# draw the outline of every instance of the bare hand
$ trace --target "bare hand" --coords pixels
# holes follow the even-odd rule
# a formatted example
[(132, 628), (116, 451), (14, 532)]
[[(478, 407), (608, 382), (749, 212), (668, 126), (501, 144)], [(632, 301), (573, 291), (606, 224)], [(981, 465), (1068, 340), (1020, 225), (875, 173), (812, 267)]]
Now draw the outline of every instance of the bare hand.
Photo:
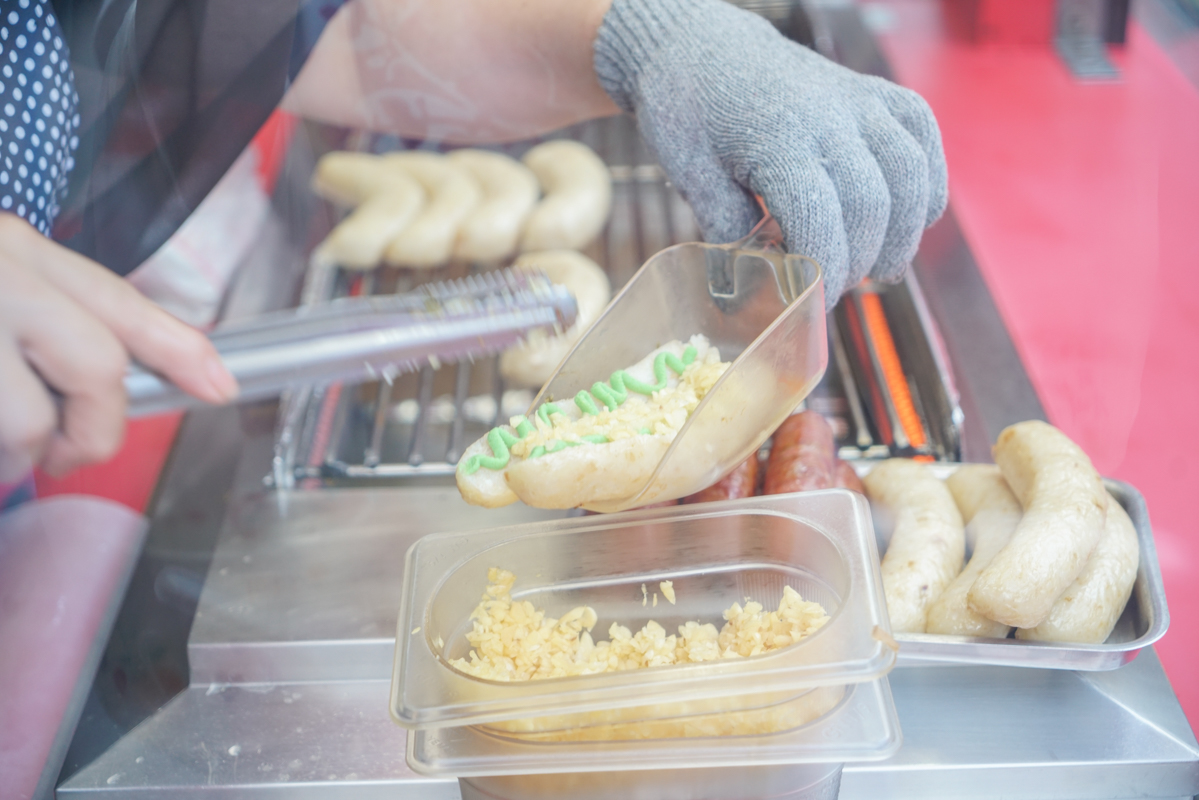
[[(57, 476), (89, 463), (106, 460), (115, 454), (123, 438), (126, 398), (122, 381), (130, 358), (159, 373), (202, 401), (225, 403), (237, 395), (237, 386), (206, 337), (173, 318), (105, 268), (42, 236), (23, 220), (10, 214), (0, 214), (0, 481), (15, 479), (23, 471), (37, 465)], [(57, 406), (48, 386), (62, 395), (63, 401)]]

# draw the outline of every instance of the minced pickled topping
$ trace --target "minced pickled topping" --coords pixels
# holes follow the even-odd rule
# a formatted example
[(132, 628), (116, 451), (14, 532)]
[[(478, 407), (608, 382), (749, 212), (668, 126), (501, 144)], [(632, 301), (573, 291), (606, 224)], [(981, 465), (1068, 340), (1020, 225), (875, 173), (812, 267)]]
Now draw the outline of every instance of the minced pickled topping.
[[(674, 436), (730, 364), (720, 361), (716, 348), (710, 348), (705, 359), (697, 361), (697, 349), (689, 344), (680, 356), (665, 351), (658, 353), (653, 362), (655, 383), (649, 384), (637, 379), (624, 369), (616, 371), (607, 383), (597, 382), (588, 390), (580, 391), (573, 399), (582, 416), (573, 419), (554, 402), (543, 403), (530, 419), (524, 416), (513, 417), (509, 422), (516, 432), (497, 427), (488, 433), (487, 440), (493, 455), (474, 454), (459, 466), (464, 474), (471, 475), (481, 469), (504, 470), (513, 455), (521, 458), (532, 459), (584, 444), (603, 444), (640, 435), (659, 435)], [(679, 376), (678, 384), (669, 387), (667, 368)], [(632, 392), (639, 396), (631, 404)]]
[(472, 614), (472, 629), (465, 635), (472, 648), (468, 657), (450, 661), (452, 666), (469, 675), (496, 681), (525, 681), (753, 656), (784, 648), (811, 635), (829, 620), (822, 605), (804, 600), (793, 588), (786, 586), (777, 611), (764, 612), (762, 605), (747, 598), (745, 606), (735, 603), (723, 613), (725, 623), (719, 632), (714, 624), (691, 621), (679, 626), (677, 634), (667, 634), (664, 628), (652, 620), (636, 633), (614, 621), (608, 630), (609, 640), (596, 642), (590, 632), (599, 620), (593, 608), (579, 605), (556, 620), (526, 601), (514, 601), (510, 595), (516, 579), (512, 572), (494, 567), (489, 570), (487, 591)]

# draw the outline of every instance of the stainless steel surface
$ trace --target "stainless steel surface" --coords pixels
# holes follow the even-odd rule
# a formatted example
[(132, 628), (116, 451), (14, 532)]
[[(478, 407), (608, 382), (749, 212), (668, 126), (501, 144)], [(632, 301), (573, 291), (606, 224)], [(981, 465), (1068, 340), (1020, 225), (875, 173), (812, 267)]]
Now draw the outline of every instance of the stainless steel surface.
[[(377, 380), (381, 374), (387, 387), (397, 374), (428, 364), (493, 356), (535, 330), (563, 330), (573, 324), (578, 307), (568, 291), (549, 282), (543, 275), (505, 271), (478, 274), (447, 283), (425, 285), (410, 293), (380, 297), (342, 298), (322, 305), (271, 314), (244, 322), (220, 326), (209, 338), (239, 385), (241, 402), (276, 396), (288, 388), (311, 383)], [(177, 387), (156, 374), (135, 366), (125, 376), (125, 387), (129, 400), (128, 415), (135, 418), (200, 404)]]
[(391, 673), (405, 553), (420, 537), (433, 532), (448, 532), (560, 518), (565, 512), (547, 512), (520, 506), (488, 511), (468, 506), (452, 486), (441, 485), (399, 490), (339, 489), (266, 495), (231, 510), (215, 552), (187, 645), (192, 683), (241, 683), (389, 677)]
[[(895, 757), (879, 763), (845, 766), (840, 799), (914, 798), (925, 800), (1070, 800), (1088, 798), (1184, 798), (1199, 792), (1199, 747), (1173, 696), (1156, 655), (1149, 649), (1131, 665), (1109, 673), (1083, 673), (979, 667), (942, 667), (892, 672), (891, 683), (904, 729), (905, 745)], [(456, 800), (460, 796), (456, 780), (422, 778), (405, 765), (406, 733), (387, 718), (387, 680), (289, 684), (192, 686), (59, 788), (59, 798), (116, 800), (158, 797), (238, 799), (247, 798)]]
[(960, 461), (990, 463), (992, 444), (1004, 427), (1019, 421), (1045, 418), (1044, 410), (950, 208), (942, 219), (926, 232), (912, 271), (919, 280), (928, 309), (938, 324), (960, 394), (961, 432)]

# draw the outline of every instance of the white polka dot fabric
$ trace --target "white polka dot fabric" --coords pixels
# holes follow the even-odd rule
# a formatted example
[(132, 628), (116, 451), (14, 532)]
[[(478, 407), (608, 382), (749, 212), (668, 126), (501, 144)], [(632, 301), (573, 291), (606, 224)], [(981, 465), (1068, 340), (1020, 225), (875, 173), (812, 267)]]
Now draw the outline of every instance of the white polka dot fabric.
[(69, 65), (69, 54), (48, 0), (0, 0), (0, 210), (21, 216), (47, 236), (57, 214), (78, 145), (77, 130), (80, 122), (74, 76)]

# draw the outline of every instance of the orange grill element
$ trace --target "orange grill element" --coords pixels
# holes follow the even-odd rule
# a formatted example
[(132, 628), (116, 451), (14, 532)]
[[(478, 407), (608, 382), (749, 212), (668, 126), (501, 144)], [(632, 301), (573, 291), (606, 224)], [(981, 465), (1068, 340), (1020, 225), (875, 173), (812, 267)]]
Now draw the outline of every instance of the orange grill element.
[(910, 392), (879, 296), (872, 292), (863, 292), (860, 297), (864, 314), (866, 327), (873, 342), (897, 416), (911, 446), (916, 449), (924, 447), (927, 441), (922, 423), (914, 405)]

